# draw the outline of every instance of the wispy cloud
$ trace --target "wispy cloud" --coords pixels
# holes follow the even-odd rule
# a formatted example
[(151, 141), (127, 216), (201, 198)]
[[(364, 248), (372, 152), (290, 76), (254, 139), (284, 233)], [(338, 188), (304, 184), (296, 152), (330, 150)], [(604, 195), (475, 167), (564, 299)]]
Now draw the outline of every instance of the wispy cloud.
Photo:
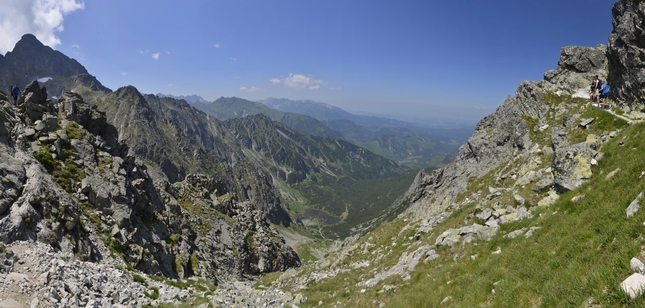
[(76, 44), (74, 44), (69, 47), (73, 48), (80, 49), (80, 46)]
[(171, 83), (166, 86), (170, 87), (173, 87), (174, 85)]
[(241, 87), (239, 90), (243, 92), (250, 92), (248, 93), (256, 92), (261, 90), (261, 88), (255, 87), (249, 87), (251, 88), (245, 87)]
[(154, 53), (153, 52), (152, 57), (154, 60), (158, 60), (160, 55), (160, 52), (156, 52), (158, 53)]
[(327, 84), (327, 81), (319, 79), (315, 79), (312, 74), (308, 75), (296, 74), (290, 73), (289, 76), (281, 79), (279, 78), (273, 78), (269, 81), (274, 84), (284, 84), (285, 86), (293, 88), (297, 90), (309, 89), (310, 90), (320, 90), (321, 86)]
[(62, 32), (64, 28), (63, 24), (64, 16), (77, 10), (81, 10), (85, 7), (83, 1), (77, 0), (3, 0), (0, 12), (0, 34), (0, 53), (3, 54), (13, 49), (16, 42), (26, 33), (32, 33), (44, 44), (55, 49), (61, 42), (57, 35), (58, 32)]
[(214, 48), (218, 49), (219, 47), (220, 49), (220, 44), (214, 44)]
[(123, 71), (122, 73), (121, 71), (122, 76), (126, 76), (127, 74), (127, 72)]
[(235, 62), (239, 59), (237, 58), (231, 58), (232, 61)]

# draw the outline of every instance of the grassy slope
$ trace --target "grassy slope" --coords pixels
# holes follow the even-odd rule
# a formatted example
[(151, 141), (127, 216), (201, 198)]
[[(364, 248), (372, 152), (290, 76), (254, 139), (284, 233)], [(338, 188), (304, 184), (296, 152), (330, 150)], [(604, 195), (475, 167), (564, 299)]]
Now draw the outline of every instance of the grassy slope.
[[(617, 137), (602, 145), (603, 159), (593, 169), (594, 175), (591, 180), (572, 192), (562, 195), (559, 201), (549, 207), (535, 208), (533, 217), (501, 226), (500, 232), (489, 241), (437, 248), (440, 259), (418, 264), (409, 281), (395, 275), (370, 288), (356, 285), (374, 276), (374, 271), (381, 271), (394, 265), (404, 251), (412, 251), (424, 244), (433, 244), (437, 236), (449, 228), (456, 228), (478, 222), (471, 217), (478, 204), (474, 203), (463, 206), (428, 234), (422, 234), (416, 239), (414, 228), (405, 229), (407, 222), (400, 218), (384, 225), (358, 240), (355, 246), (362, 247), (367, 242), (377, 245), (366, 254), (360, 248), (352, 251), (347, 256), (329, 255), (328, 260), (342, 259), (339, 269), (363, 260), (370, 260), (370, 266), (352, 270), (329, 279), (308, 282), (304, 291), (309, 298), (301, 307), (317, 306), (320, 300), (324, 306), (373, 307), (384, 303), (386, 307), (581, 307), (590, 299), (604, 307), (622, 306), (641, 307), (645, 305), (643, 297), (631, 301), (619, 288), (619, 284), (632, 273), (628, 264), (632, 257), (645, 257), (645, 240), (643, 236), (645, 209), (630, 218), (626, 218), (625, 209), (645, 187), (645, 177), (640, 177), (645, 168), (642, 153), (645, 148), (645, 124), (626, 126), (624, 122), (601, 110), (585, 107), (583, 117), (592, 117), (596, 119), (589, 129), (570, 136), (571, 143), (578, 142), (589, 133), (599, 134), (622, 128)], [(540, 227), (532, 237), (503, 238), (510, 231), (532, 226)], [(493, 182), (494, 171), (473, 183), (469, 190), (476, 190)], [(381, 292), (384, 285), (396, 286), (394, 293)], [(305, 275), (317, 269), (304, 267), (300, 274)], [(606, 179), (606, 174), (620, 168), (614, 177)], [(571, 198), (578, 195), (585, 196), (574, 204)], [(499, 247), (503, 253), (492, 254)], [(535, 134), (532, 138), (546, 137)]]

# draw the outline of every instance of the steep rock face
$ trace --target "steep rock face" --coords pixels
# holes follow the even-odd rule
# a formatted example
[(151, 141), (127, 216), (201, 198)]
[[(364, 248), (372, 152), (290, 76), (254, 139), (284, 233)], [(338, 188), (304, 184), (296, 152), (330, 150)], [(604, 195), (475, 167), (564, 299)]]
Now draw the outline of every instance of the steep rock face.
[(18, 240), (41, 241), (61, 250), (74, 253), (83, 260), (101, 260), (98, 245), (106, 245), (130, 265), (147, 273), (178, 277), (197, 275), (216, 281), (220, 277), (240, 277), (289, 268), (300, 264), (299, 258), (265, 219), (265, 214), (251, 202), (241, 202), (215, 179), (202, 176), (188, 176), (186, 181), (173, 184), (162, 178), (153, 179), (146, 165), (129, 153), (128, 147), (117, 140), (116, 129), (107, 123), (106, 115), (85, 103), (77, 93), (65, 92), (57, 105), (46, 99), (46, 90), (34, 82), (28, 86), (17, 107), (11, 107), (6, 97), (0, 95), (0, 117), (4, 118), (0, 132), (0, 170), (2, 190), (0, 194), (0, 242), (10, 243)]
[(635, 109), (639, 109), (643, 108), (643, 100), (645, 93), (645, 2), (634, 0), (621, 0), (615, 4), (612, 10), (613, 17), (612, 22), (614, 28), (610, 35), (607, 56), (609, 60), (609, 82), (612, 88), (614, 98)]
[(551, 92), (562, 93), (587, 97), (587, 92), (591, 83), (592, 76), (598, 75), (602, 81), (607, 80), (607, 58), (606, 54), (607, 48), (605, 45), (599, 45), (594, 48), (579, 46), (568, 46), (561, 48), (561, 55), (559, 60), (557, 69), (547, 71), (544, 75), (544, 79), (538, 83), (541, 87)]
[[(479, 122), (474, 133), (468, 141), (460, 147), (458, 155), (454, 162), (425, 176), (419, 180), (415, 180), (416, 187), (409, 190), (410, 201), (418, 206), (413, 206), (408, 210), (431, 215), (444, 212), (460, 191), (464, 190), (468, 183), (468, 179), (472, 177), (476, 178), (481, 176), (498, 166), (502, 162), (512, 159), (518, 152), (529, 149), (532, 145), (529, 136), (531, 127), (529, 127), (524, 117), (537, 118), (544, 117), (549, 108), (540, 101), (540, 90), (535, 82), (523, 81), (517, 89), (516, 97), (507, 99), (496, 111)], [(429, 212), (422, 209), (430, 202), (439, 206), (428, 208)]]
[(36, 79), (43, 78), (52, 78), (48, 80), (42, 80), (49, 87), (49, 92), (56, 96), (60, 95), (68, 83), (74, 78), (83, 78), (97, 90), (102, 91), (110, 91), (87, 72), (87, 71), (80, 63), (49, 47), (44, 45), (32, 34), (25, 34), (17, 44), (12, 51), (7, 53), (4, 57), (0, 56), (0, 89), (8, 91), (10, 85), (17, 83), (22, 90), (27, 84)]

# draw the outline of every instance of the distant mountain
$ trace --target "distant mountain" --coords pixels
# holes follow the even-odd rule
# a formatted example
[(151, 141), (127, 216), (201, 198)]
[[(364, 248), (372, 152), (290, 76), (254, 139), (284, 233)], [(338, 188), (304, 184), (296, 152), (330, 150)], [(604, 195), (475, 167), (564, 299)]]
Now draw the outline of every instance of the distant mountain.
[(156, 96), (161, 97), (167, 97), (176, 99), (180, 100), (184, 100), (190, 104), (195, 104), (193, 103), (200, 102), (204, 103), (208, 102), (205, 99), (198, 95), (193, 94), (193, 95), (184, 96), (184, 95), (177, 96), (169, 94), (157, 93)]
[(368, 149), (373, 152), (396, 161), (403, 166), (418, 168), (443, 165), (451, 160), (461, 144), (471, 135), (473, 129), (438, 129), (421, 126), (394, 119), (371, 116), (364, 116), (352, 114), (332, 105), (308, 100), (294, 100), (274, 98), (269, 98), (258, 102), (276, 110), (304, 114), (322, 121), (327, 127), (343, 135), (343, 139)]
[(292, 100), (281, 98), (268, 98), (259, 102), (273, 109), (291, 113), (304, 114), (325, 122), (328, 120), (349, 120), (361, 126), (366, 126), (370, 127), (375, 126), (379, 127), (384, 126), (404, 127), (413, 129), (418, 127), (410, 123), (394, 119), (372, 116), (355, 115), (335, 106), (310, 100)]
[(338, 133), (319, 121), (307, 115), (281, 112), (270, 108), (260, 103), (247, 100), (241, 98), (233, 97), (227, 98), (221, 97), (213, 102), (197, 102), (193, 104), (194, 107), (207, 113), (221, 120), (240, 118), (251, 115), (264, 114), (272, 120), (286, 125), (300, 132), (317, 136), (324, 137), (343, 138), (342, 134)]
[(293, 100), (282, 98), (268, 98), (259, 102), (273, 109), (280, 111), (307, 115), (322, 121), (329, 119), (348, 119), (353, 120), (356, 116), (347, 112), (342, 109), (335, 106), (324, 103), (312, 101), (313, 100)]

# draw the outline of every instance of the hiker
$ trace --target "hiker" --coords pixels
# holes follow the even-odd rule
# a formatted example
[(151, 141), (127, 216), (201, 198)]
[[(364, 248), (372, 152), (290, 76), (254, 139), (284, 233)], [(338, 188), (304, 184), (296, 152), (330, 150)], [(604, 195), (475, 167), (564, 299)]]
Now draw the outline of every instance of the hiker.
[(598, 100), (597, 102), (599, 107), (605, 109), (608, 107), (606, 102), (606, 98), (607, 98), (611, 91), (610, 86), (607, 84), (602, 84), (601, 86), (600, 93), (598, 96)]
[(16, 83), (15, 86), (11, 87), (11, 96), (12, 96), (14, 101), (14, 105), (17, 105), (17, 100), (20, 95), (20, 90), (18, 86), (18, 83)]
[(590, 98), (591, 102), (598, 100), (597, 99), (597, 91), (600, 90), (601, 87), (603, 83), (602, 82), (602, 81), (598, 79), (598, 75), (596, 75), (592, 77), (592, 81), (589, 93)]

